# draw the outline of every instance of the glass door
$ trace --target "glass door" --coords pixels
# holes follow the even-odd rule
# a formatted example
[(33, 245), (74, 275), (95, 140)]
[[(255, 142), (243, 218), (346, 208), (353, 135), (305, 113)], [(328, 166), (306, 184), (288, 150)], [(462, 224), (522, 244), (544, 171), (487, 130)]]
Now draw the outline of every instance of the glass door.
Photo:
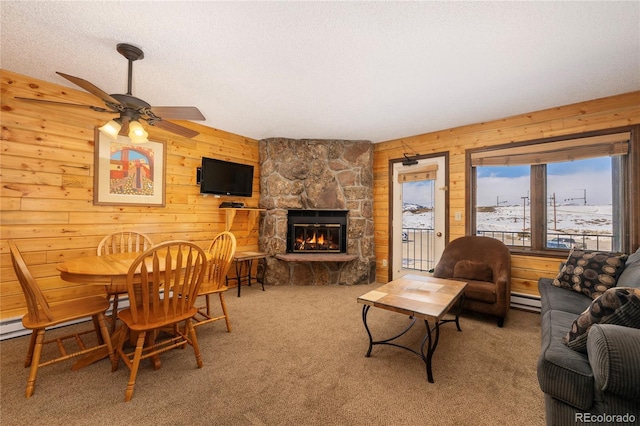
[(392, 219), (393, 239), (392, 280), (409, 273), (416, 274), (429, 274), (435, 266), (440, 257), (446, 243), (445, 214), (446, 193), (445, 182), (445, 157), (436, 157), (419, 160), (417, 164), (405, 166), (401, 163), (395, 163), (393, 167), (393, 215)]

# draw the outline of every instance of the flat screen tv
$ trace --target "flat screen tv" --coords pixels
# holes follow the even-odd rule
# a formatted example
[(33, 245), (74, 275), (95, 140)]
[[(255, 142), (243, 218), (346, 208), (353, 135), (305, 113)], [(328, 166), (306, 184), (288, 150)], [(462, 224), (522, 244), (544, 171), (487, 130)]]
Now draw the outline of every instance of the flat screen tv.
[(200, 180), (200, 192), (204, 194), (229, 195), (229, 196), (252, 197), (252, 192), (254, 166), (230, 162), (211, 158), (203, 157), (202, 162)]

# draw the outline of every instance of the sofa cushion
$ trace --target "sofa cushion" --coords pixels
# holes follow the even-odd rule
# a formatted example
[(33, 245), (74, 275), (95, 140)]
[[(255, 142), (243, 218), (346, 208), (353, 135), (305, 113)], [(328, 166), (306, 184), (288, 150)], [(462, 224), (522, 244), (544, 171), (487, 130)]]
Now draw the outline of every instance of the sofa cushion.
[(541, 317), (541, 353), (538, 361), (537, 372), (538, 380), (541, 390), (552, 397), (585, 411), (592, 407), (594, 395), (594, 376), (587, 355), (569, 349), (562, 340), (570, 328), (577, 315), (555, 310), (550, 310)]
[(622, 287), (629, 287), (640, 288), (640, 247), (635, 253), (634, 253), (629, 256), (625, 263), (625, 266), (623, 271), (619, 277), (616, 285)]
[(636, 328), (640, 328), (640, 289), (636, 289), (627, 287), (615, 287), (608, 290), (592, 302), (588, 308), (573, 322), (571, 329), (564, 338), (565, 343), (574, 350), (587, 353), (587, 338), (589, 331), (593, 324), (613, 324)]
[(572, 250), (569, 255), (564, 265), (557, 276), (553, 281), (553, 285), (558, 287), (571, 289), (577, 292), (582, 293), (594, 299), (601, 295), (606, 290), (616, 285), (616, 282), (624, 267), (628, 255), (605, 252), (593, 252), (577, 250)]
[(480, 281), (493, 282), (493, 272), (490, 266), (484, 262), (469, 260), (461, 260), (455, 263), (453, 273), (453, 278), (459, 278)]
[(574, 318), (579, 315), (587, 309), (592, 301), (592, 299), (583, 294), (557, 287), (552, 285), (553, 280), (549, 278), (541, 278), (538, 282), (538, 289), (540, 294), (541, 310), (541, 315), (550, 310), (557, 310), (574, 314)]

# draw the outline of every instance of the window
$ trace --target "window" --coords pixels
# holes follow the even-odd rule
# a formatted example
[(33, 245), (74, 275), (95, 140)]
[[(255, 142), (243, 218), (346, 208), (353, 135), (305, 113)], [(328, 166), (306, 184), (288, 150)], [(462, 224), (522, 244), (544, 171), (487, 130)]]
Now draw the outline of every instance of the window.
[(531, 247), (531, 219), (529, 194), (530, 190), (530, 178), (531, 170), (530, 166), (477, 166), (476, 171), (477, 176), (476, 207), (477, 234), (489, 236), (499, 239), (508, 245)]
[(435, 229), (435, 175), (428, 180), (402, 182), (402, 215), (403, 219), (402, 232), (402, 268), (423, 271), (428, 271), (434, 267)]
[(631, 192), (629, 174), (634, 165), (630, 153), (631, 132), (618, 132), (560, 140), (549, 140), (469, 152), (470, 178), (473, 189), (470, 204), (472, 233), (500, 239), (514, 251), (564, 251), (574, 248), (607, 251), (627, 251), (638, 236), (630, 237), (630, 224), (637, 223), (640, 213), (631, 208), (637, 201), (629, 200)]
[(619, 221), (615, 219), (614, 212), (620, 208), (614, 209), (613, 194), (618, 190), (617, 186), (623, 180), (614, 164), (620, 157), (604, 157), (548, 164), (547, 169), (546, 192), (548, 201), (546, 212), (547, 233), (546, 248), (558, 248), (567, 249), (574, 248), (603, 251), (621, 251), (620, 239), (613, 237), (622, 235), (623, 229)]

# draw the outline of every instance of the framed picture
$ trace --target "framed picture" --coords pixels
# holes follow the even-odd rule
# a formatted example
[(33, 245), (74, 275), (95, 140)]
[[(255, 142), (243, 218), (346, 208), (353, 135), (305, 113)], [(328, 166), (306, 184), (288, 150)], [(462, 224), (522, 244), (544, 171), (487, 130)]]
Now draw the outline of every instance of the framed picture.
[(104, 135), (96, 128), (95, 135), (94, 178), (94, 205), (122, 205), (165, 206), (165, 179), (166, 147), (164, 143), (151, 141), (141, 144), (134, 144), (128, 137), (120, 135), (115, 141)]

